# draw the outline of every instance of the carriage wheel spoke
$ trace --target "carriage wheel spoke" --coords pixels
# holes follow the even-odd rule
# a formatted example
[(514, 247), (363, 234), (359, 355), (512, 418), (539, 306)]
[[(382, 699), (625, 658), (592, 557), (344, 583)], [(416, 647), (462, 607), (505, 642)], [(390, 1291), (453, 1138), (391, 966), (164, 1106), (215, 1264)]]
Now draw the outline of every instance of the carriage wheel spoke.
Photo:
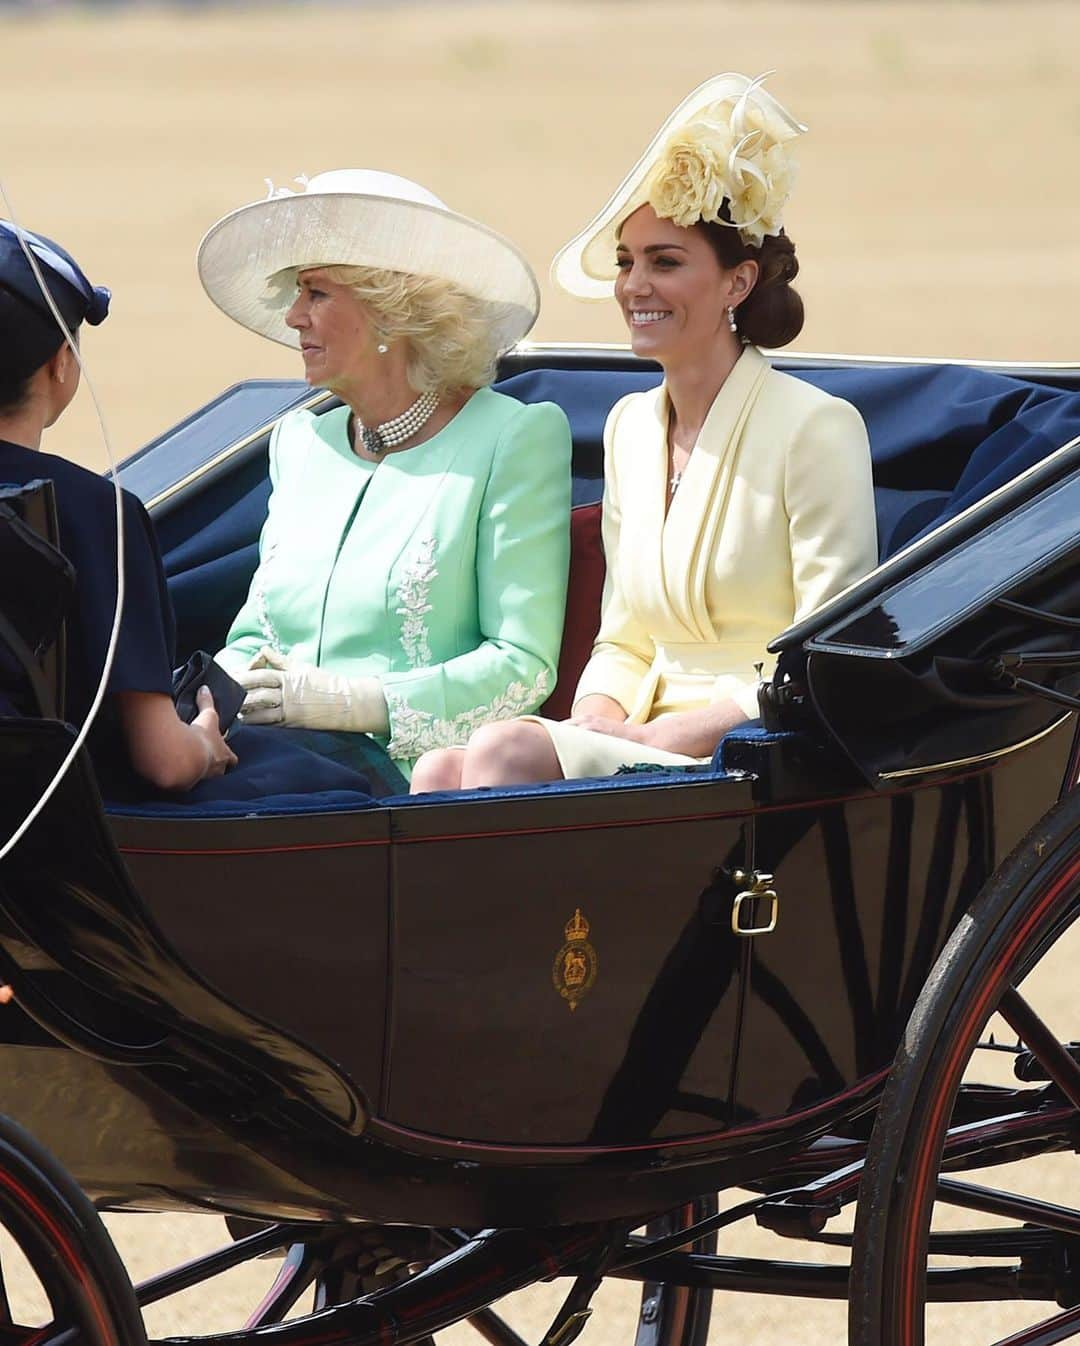
[(1080, 1334), (1080, 1305), (1066, 1312), (1045, 1320), (997, 1342), (994, 1346), (1052, 1346)]
[(929, 1236), (928, 1255), (967, 1259), (991, 1257), (1021, 1259), (1038, 1255), (1053, 1247), (1054, 1232), (1036, 1228), (998, 1227), (930, 1232)]
[(308, 1244), (294, 1244), (288, 1250), (274, 1281), (261, 1302), (245, 1323), (245, 1331), (266, 1325), (280, 1323), (315, 1279), (321, 1264), (319, 1253)]
[(938, 1180), (937, 1198), (939, 1202), (994, 1215), (1016, 1218), (1073, 1236), (1080, 1236), (1080, 1212), (1025, 1196), (1020, 1196), (952, 1179), (942, 1178)]
[(1080, 1110), (1080, 1065), (1062, 1045), (1056, 1036), (1020, 994), (1013, 988), (1009, 988), (1004, 994), (999, 1005), (999, 1013), (1021, 1038), (1047, 1072), (1050, 1078), (1076, 1108)]
[(196, 1258), (175, 1268), (142, 1281), (133, 1288), (140, 1307), (144, 1307), (199, 1284), (227, 1270), (253, 1260), (259, 1256), (289, 1246), (299, 1232), (288, 1225), (272, 1225), (213, 1252)]

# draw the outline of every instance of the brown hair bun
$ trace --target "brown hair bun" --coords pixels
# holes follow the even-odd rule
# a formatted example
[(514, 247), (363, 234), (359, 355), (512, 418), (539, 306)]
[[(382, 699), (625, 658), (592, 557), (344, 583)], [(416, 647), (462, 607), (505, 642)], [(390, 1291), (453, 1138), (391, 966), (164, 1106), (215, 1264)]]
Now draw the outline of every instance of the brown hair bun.
[(798, 336), (805, 322), (803, 301), (791, 285), (800, 270), (794, 244), (782, 230), (778, 236), (766, 236), (759, 247), (744, 242), (737, 229), (720, 223), (698, 222), (694, 227), (703, 232), (722, 266), (729, 270), (745, 260), (755, 260), (759, 267), (758, 278), (749, 295), (736, 309), (736, 321), (739, 334), (753, 344), (773, 348), (783, 347)]

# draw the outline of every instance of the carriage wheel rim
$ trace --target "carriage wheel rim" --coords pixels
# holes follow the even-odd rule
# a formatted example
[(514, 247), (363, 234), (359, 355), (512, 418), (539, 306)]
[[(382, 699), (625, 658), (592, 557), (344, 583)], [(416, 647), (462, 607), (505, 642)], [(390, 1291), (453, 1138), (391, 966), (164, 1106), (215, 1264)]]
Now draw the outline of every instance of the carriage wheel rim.
[[(954, 1047), (937, 1077), (931, 1112), (932, 1144), (924, 1147), (916, 1159), (905, 1204), (912, 1210), (920, 1210), (927, 1214), (932, 1210), (934, 1188), (949, 1116), (964, 1067), (975, 1044), (979, 1030), (994, 1007), (990, 1004), (1003, 988), (1003, 978), (994, 975), (994, 968), (989, 968), (984, 985), (969, 1007), (954, 1040)], [(922, 1305), (925, 1282), (925, 1257), (923, 1247), (929, 1227), (921, 1221), (912, 1221), (902, 1277), (897, 1290), (895, 1306), (899, 1314), (902, 1340), (921, 1340), (922, 1333), (916, 1335), (917, 1319)], [(1034, 903), (1001, 953), (1000, 962), (1009, 965), (1033, 930), (1065, 892), (1080, 876), (1080, 859), (1079, 855), (1055, 876), (1038, 901)]]
[[(51, 1240), (51, 1245), (61, 1256), (68, 1273), (77, 1283), (96, 1323), (102, 1341), (120, 1346), (112, 1326), (112, 1315), (99, 1294), (94, 1279), (90, 1274), (75, 1245), (49, 1211), (37, 1198), (32, 1189), (19, 1181), (9, 1169), (0, 1168), (0, 1185), (23, 1207), (30, 1212)], [(36, 1341), (45, 1340), (58, 1329), (55, 1321), (43, 1326), (28, 1339), (27, 1346)], [(18, 1154), (8, 1142), (1, 1148), (14, 1158), (15, 1163), (22, 1165), (28, 1162), (24, 1156)]]

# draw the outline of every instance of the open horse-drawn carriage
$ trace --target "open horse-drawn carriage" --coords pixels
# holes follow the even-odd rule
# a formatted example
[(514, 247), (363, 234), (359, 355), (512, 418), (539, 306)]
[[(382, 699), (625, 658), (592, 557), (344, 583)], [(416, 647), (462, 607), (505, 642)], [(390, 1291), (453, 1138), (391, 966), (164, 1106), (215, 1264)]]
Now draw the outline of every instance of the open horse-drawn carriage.
[[(606, 1276), (643, 1283), (640, 1346), (702, 1346), (715, 1289), (849, 1299), (852, 1343), (916, 1346), (929, 1303), (1024, 1300), (1031, 1328), (993, 1339), (1042, 1346), (1080, 1335), (1080, 1048), (1069, 1040), (1077, 1003), (1066, 958), (1068, 1003), (1042, 1010), (1038, 971), (1061, 953), (1080, 904), (1077, 706), (1080, 687), (1080, 370), (1010, 370), (790, 358), (780, 364), (859, 405), (874, 449), (884, 559), (876, 571), (776, 642), (778, 671), (761, 689), (761, 720), (729, 735), (701, 769), (637, 769), (606, 779), (423, 796), (291, 795), (238, 804), (103, 807), (83, 756), (0, 870), (0, 968), (18, 1000), (1, 1012), (0, 1212), (49, 1293), (54, 1320), (44, 1328), (19, 1325), (0, 1295), (0, 1343), (145, 1342), (140, 1307), (254, 1257), (285, 1253), (273, 1287), (234, 1343), (406, 1345), (465, 1319), (493, 1346), (521, 1346), (492, 1303), (543, 1278), (574, 1278), (544, 1344), (569, 1346)], [(285, 409), (333, 402), (297, 383), (254, 382), (234, 389), (131, 459), (121, 478), (151, 505), (163, 545), (184, 648), (215, 648), (248, 583), (266, 497), (267, 432)], [(613, 401), (659, 375), (620, 351), (534, 348), (510, 355), (502, 372), (517, 397), (562, 403), (575, 431), (574, 562), (556, 711), (562, 711), (598, 621), (600, 428)], [(40, 687), (42, 715), (0, 722), (3, 835), (10, 835), (68, 751), (74, 732), (49, 710), (49, 658), (65, 577), (33, 530), (41, 496), (21, 491), (6, 500), (3, 636)], [(231, 1216), (232, 1245), (133, 1289), (92, 1209), (214, 1210)], [(716, 1255), (715, 1232), (749, 1219), (793, 1240), (790, 1262)], [(1026, 1168), (1072, 1157), (1049, 1198), (1025, 1191)], [(839, 1262), (808, 1258), (797, 1241), (841, 1250)], [(290, 1317), (314, 1286), (314, 1309)], [(970, 1176), (1000, 1166), (1000, 1184)]]

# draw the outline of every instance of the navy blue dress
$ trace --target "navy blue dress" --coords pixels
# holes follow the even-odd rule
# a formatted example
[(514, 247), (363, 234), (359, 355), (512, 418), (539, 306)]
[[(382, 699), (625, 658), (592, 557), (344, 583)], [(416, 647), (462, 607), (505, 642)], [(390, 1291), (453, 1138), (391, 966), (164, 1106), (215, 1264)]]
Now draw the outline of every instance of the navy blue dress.
[[(141, 502), (126, 490), (123, 494), (125, 599), (118, 642), (105, 698), (87, 743), (104, 796), (117, 801), (145, 800), (154, 796), (195, 803), (214, 800), (255, 799), (268, 795), (337, 791), (372, 793), (367, 776), (312, 751), (288, 729), (239, 727), (229, 740), (241, 763), (224, 776), (203, 782), (186, 795), (162, 796), (131, 770), (113, 694), (132, 691), (171, 695), (175, 634), (174, 618), (153, 526)], [(112, 482), (65, 459), (0, 440), (0, 483), (20, 485), (42, 478), (54, 481), (60, 548), (76, 569), (76, 599), (67, 618), (65, 718), (76, 725), (83, 724), (99, 682), (115, 611), (116, 585), (115, 497)], [(395, 779), (372, 781), (378, 793), (390, 793), (406, 787)]]
[[(0, 440), (0, 482), (20, 485), (41, 478), (53, 480), (56, 495), (60, 548), (76, 569), (76, 597), (66, 621), (67, 652), (65, 717), (77, 726), (84, 722), (99, 681), (115, 611), (116, 585), (116, 529), (114, 490), (108, 480), (61, 458)], [(172, 611), (151, 523), (140, 501), (124, 492), (125, 569), (126, 596), (119, 637), (107, 692), (130, 691), (171, 694), (174, 630)], [(126, 766), (126, 757), (114, 697), (106, 696), (89, 741), (95, 767), (105, 782)]]

